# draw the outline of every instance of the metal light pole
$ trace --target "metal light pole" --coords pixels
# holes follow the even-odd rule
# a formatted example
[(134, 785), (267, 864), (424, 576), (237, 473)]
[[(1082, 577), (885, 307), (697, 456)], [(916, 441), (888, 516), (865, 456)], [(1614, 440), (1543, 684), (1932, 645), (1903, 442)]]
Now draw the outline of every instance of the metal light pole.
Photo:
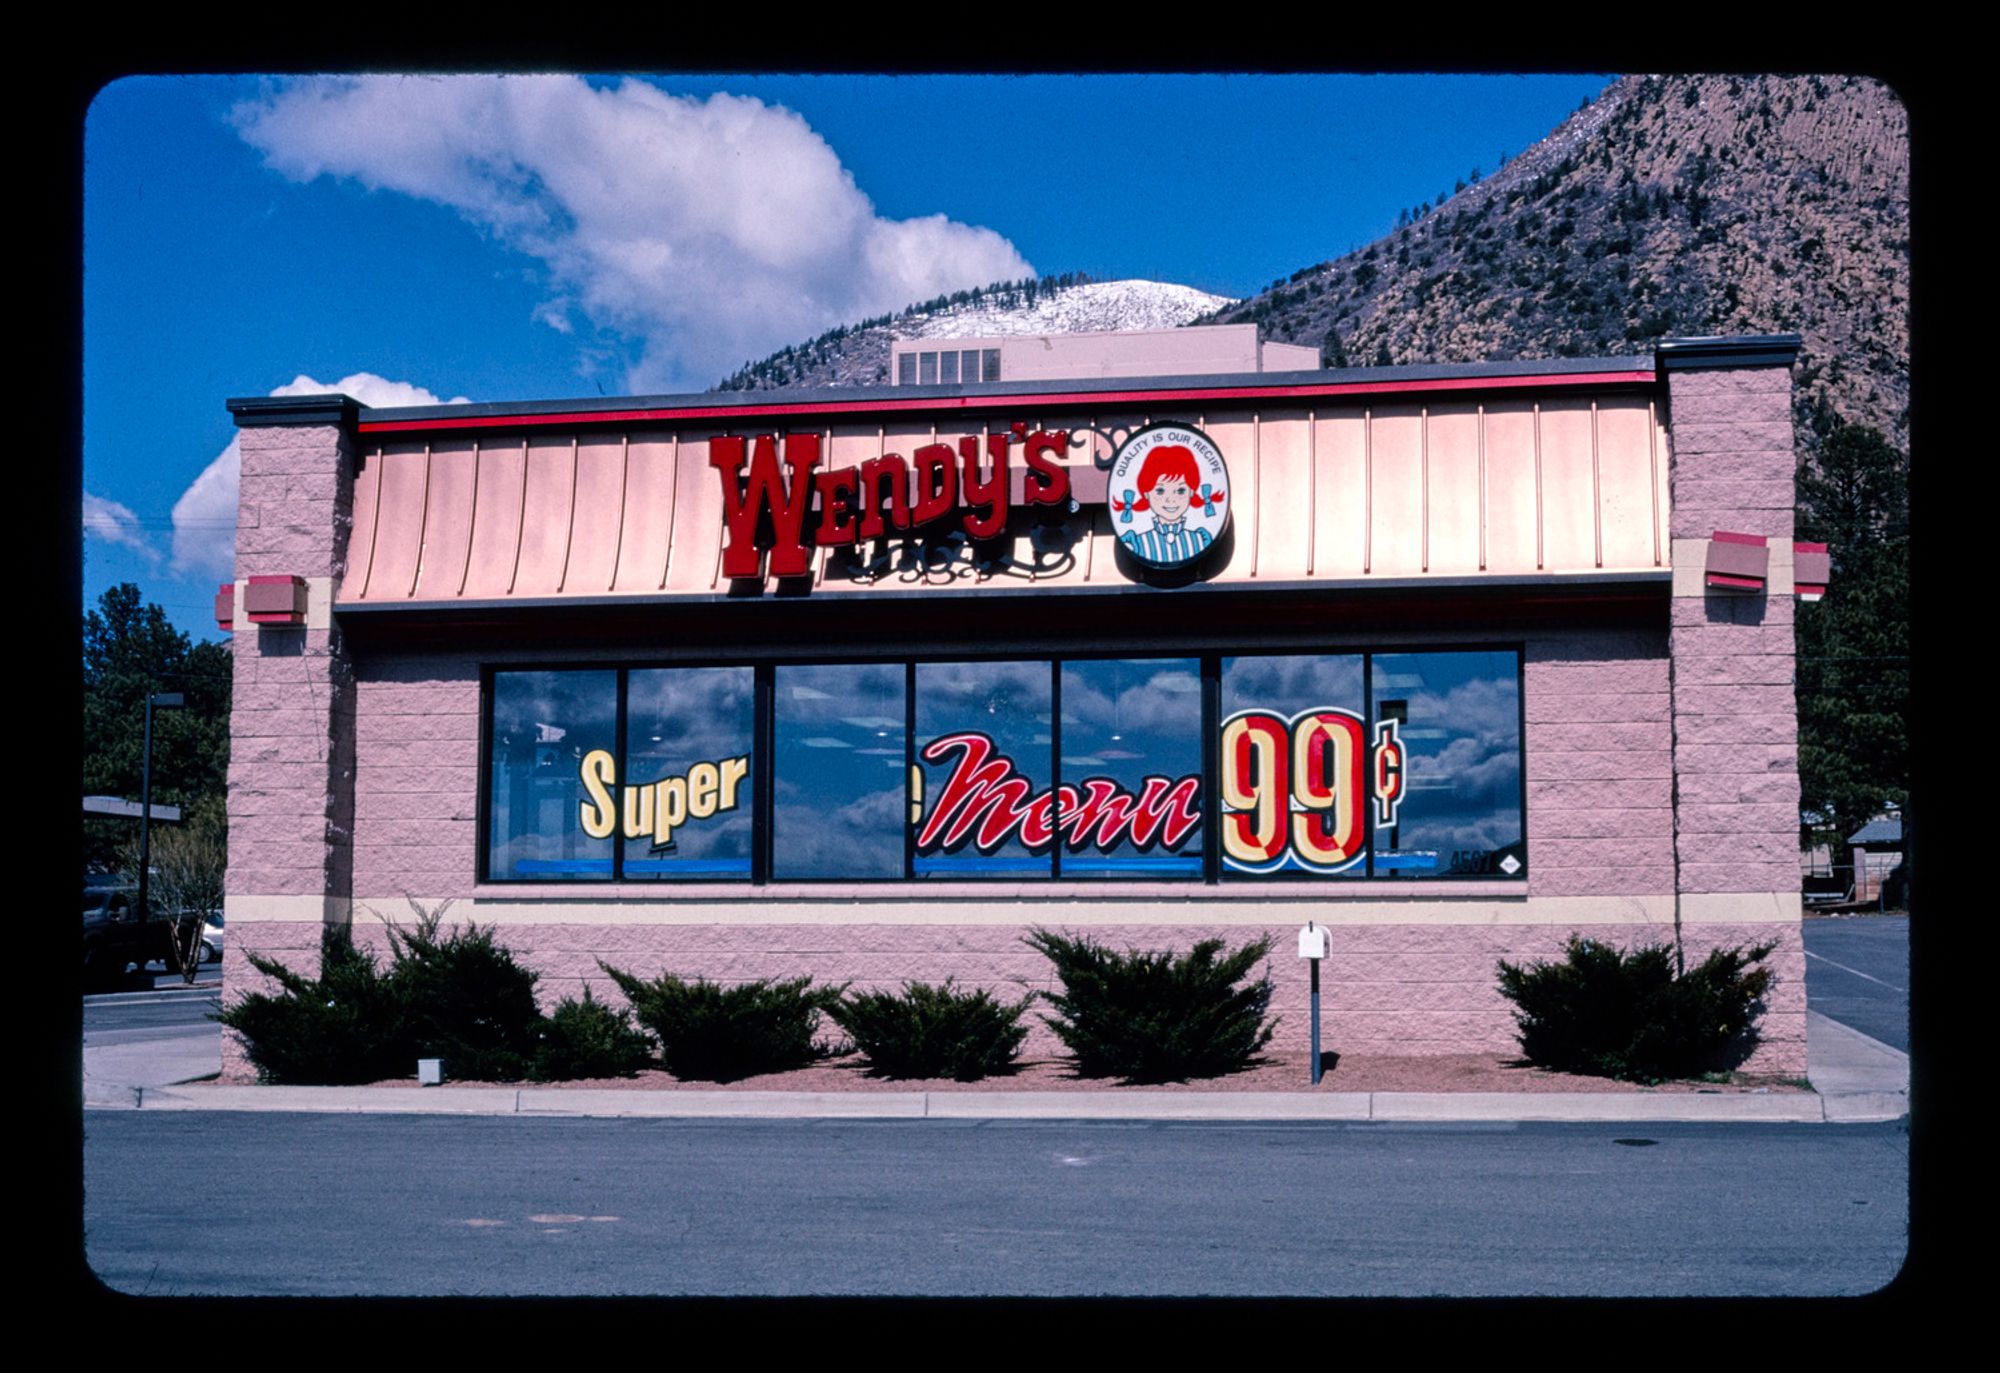
[(179, 708), (184, 706), (184, 694), (175, 692), (149, 694), (146, 701), (142, 766), (141, 831), (137, 901), (138, 920), (143, 923), (150, 918), (148, 902), (150, 859), (151, 769), (154, 708)]

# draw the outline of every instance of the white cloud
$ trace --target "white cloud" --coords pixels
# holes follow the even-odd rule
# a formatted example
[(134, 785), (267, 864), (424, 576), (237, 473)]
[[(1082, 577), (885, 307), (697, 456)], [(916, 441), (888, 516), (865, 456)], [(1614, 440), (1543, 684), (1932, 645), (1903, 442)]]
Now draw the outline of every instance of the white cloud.
[(406, 382), (391, 380), (366, 372), (358, 372), (331, 383), (322, 383), (305, 374), (298, 375), (293, 381), (273, 389), (270, 394), (275, 397), (337, 393), (343, 393), (370, 407), (394, 407), (468, 403), (468, 397), (457, 396), (445, 401), (425, 388)]
[(570, 301), (563, 299), (555, 299), (539, 303), (531, 313), (533, 319), (550, 327), (567, 336), (573, 332), (573, 325), (569, 318)]
[(1001, 234), (938, 216), (883, 219), (825, 140), (793, 111), (741, 96), (675, 97), (634, 79), (603, 90), (569, 75), (510, 77), (365, 77), (292, 82), (232, 110), (234, 125), (274, 170), (301, 182), (328, 175), (446, 205), (511, 248), (541, 260), (557, 297), (535, 317), (560, 329), (572, 310), (601, 328), (637, 341), (643, 352), (625, 382), (636, 390), (706, 386), (741, 363), (834, 325), (881, 313), (946, 291), (1027, 274), (1033, 269)]
[[(235, 438), (194, 480), (173, 507), (172, 571), (177, 575), (227, 580), (234, 575), (235, 531), (239, 494), (240, 452)], [(324, 384), (303, 373), (270, 392), (274, 397), (342, 392), (369, 406), (405, 406), (467, 403), (463, 395), (444, 401), (421, 386), (361, 372)], [(86, 497), (86, 525), (90, 516)]]
[(137, 515), (123, 504), (85, 492), (83, 497), (82, 518), (83, 531), (88, 536), (94, 536), (108, 543), (132, 548), (156, 565), (161, 555), (145, 538)]
[(172, 570), (178, 575), (226, 580), (233, 576), (240, 459), (237, 440), (233, 437), (220, 455), (206, 467), (173, 506)]

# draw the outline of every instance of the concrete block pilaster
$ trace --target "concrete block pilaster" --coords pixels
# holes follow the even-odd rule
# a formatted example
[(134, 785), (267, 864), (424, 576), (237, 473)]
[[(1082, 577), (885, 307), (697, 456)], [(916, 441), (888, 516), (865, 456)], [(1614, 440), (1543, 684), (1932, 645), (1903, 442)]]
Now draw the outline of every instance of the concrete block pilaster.
[[(1660, 356), (1668, 384), (1672, 434), (1671, 488), (1676, 570), (1670, 630), (1677, 870), (1680, 894), (1797, 893), (1798, 771), (1790, 567), (1794, 516), (1790, 365), (1798, 340), (1786, 336), (1766, 339), (1690, 340), (1663, 346)], [(1703, 543), (1718, 530), (1765, 536), (1774, 550), (1772, 583), (1755, 594), (1708, 588), (1698, 570)]]
[[(296, 626), (238, 624), (232, 646), (234, 677), (229, 803), (231, 838), (227, 891), (231, 904), (259, 898), (307, 898), (326, 911), (344, 910), (352, 888), (353, 779), (355, 763), (354, 672), (340, 628), (326, 611), (344, 573), (352, 514), (355, 402), (345, 397), (296, 397), (230, 402), (239, 426), (241, 465), (236, 576), (291, 575), (305, 578), (313, 593), (307, 624)], [(238, 941), (232, 940), (225, 956), (229, 985), (240, 989), (254, 979)], [(317, 947), (290, 949), (287, 963), (303, 973), (316, 970)]]

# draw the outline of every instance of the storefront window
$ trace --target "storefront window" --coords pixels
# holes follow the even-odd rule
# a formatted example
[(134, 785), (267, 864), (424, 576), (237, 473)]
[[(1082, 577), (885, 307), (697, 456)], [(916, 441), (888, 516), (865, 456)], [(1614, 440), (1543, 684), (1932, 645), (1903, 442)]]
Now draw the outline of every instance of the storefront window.
[[(1259, 879), (1524, 880), (1526, 871), (1519, 652), (1511, 649), (1153, 658), (495, 671), (490, 698), (485, 874), (492, 881), (895, 881), (909, 878), (1254, 881)], [(759, 767), (759, 741), (769, 741), (768, 775)]]
[(1198, 659), (1065, 661), (1061, 676), (1061, 782), (1058, 825), (1062, 836), (1060, 867), (1063, 877), (1199, 877), (1202, 869), (1201, 665)]
[(623, 849), (622, 874), (629, 879), (750, 878), (755, 786), (751, 766), (754, 725), (754, 668), (718, 668), (635, 670), (628, 675), (625, 749), (619, 789), (619, 825)]
[(915, 669), (916, 767), (911, 812), (918, 817), (913, 870), (918, 877), (1045, 877), (1052, 874), (1053, 814), (1053, 664), (1044, 662), (919, 663)]
[(487, 872), (497, 880), (609, 880), (614, 876), (610, 831), (591, 834), (584, 827), (584, 761), (616, 747), (617, 675), (614, 671), (502, 672), (493, 674), (488, 789)]
[(850, 879), (895, 880), (904, 876), (908, 768), (905, 665), (897, 664), (782, 666), (775, 668), (772, 876), (779, 880)]
[(1366, 851), (1363, 773), (1366, 757), (1362, 655), (1225, 657), (1222, 661), (1222, 717), (1219, 750), (1222, 864), (1226, 875), (1364, 876)]
[(1510, 652), (1374, 654), (1371, 681), (1378, 738), (1396, 736), (1402, 748), (1400, 787), (1392, 771), (1379, 786), (1394, 802), (1392, 822), (1375, 824), (1372, 863), (1377, 877), (1468, 876), (1513, 877), (1525, 871), (1518, 656)]

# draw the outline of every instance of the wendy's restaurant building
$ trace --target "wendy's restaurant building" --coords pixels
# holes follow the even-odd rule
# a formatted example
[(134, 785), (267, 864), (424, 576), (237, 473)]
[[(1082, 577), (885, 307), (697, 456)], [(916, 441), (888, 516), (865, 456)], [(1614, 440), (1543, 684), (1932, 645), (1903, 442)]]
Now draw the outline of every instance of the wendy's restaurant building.
[[(1347, 370), (984, 380), (867, 388), (370, 410), (341, 395), (234, 400), (242, 457), (237, 579), (217, 601), (236, 638), (226, 984), (233, 998), (262, 985), (248, 952), (311, 971), (329, 922), (376, 942), (413, 899), (489, 926), (540, 978), (543, 997), (616, 992), (597, 965), (727, 981), (804, 975), (863, 988), (950, 978), (1007, 995), (1052, 986), (1050, 965), (1022, 937), (1040, 926), (1143, 949), (1273, 935), (1279, 1052), (1305, 1056), (1307, 977), (1287, 964), (1308, 921), (1331, 932), (1324, 978), (1325, 1047), (1347, 1054), (1513, 1053), (1516, 1043), (1496, 964), (1558, 956), (1572, 933), (1628, 945), (1679, 940), (1690, 960), (1719, 945), (1777, 941), (1754, 1071), (1805, 1070), (1792, 605), (1825, 581), (1823, 550), (1793, 543), (1792, 336), (1672, 340), (1649, 356)], [(232, 1042), (225, 1074), (250, 1075)]]

